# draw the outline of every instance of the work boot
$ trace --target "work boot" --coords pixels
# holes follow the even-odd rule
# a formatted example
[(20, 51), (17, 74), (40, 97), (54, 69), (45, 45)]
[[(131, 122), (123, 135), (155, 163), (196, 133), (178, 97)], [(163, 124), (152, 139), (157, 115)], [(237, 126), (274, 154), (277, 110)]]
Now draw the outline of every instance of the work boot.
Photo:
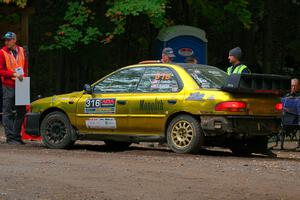
[(23, 145), (27, 144), (22, 140), (19, 140), (19, 142)]
[(7, 143), (7, 144), (12, 145), (22, 145), (24, 144), (19, 141), (13, 140), (9, 140)]

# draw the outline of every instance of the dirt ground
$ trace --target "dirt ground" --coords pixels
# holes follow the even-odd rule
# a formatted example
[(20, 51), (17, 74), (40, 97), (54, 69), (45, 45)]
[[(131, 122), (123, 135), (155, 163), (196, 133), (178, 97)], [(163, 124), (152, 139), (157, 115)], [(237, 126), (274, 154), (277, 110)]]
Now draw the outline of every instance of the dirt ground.
[(48, 149), (38, 142), (29, 142), (22, 146), (13, 146), (5, 144), (3, 135), (0, 135), (0, 199), (43, 199), (106, 199), (119, 200), (131, 199), (135, 200), (142, 199), (154, 200), (159, 199), (165, 200), (172, 199), (184, 200), (217, 199), (300, 199), (300, 152), (275, 150), (279, 158), (269, 158), (259, 155), (248, 157), (235, 157), (227, 150), (216, 148), (202, 151), (200, 155), (182, 155), (173, 153), (166, 148), (148, 147), (144, 144), (136, 145), (125, 151), (113, 151), (104, 146), (101, 142), (79, 142), (70, 150), (54, 150)]

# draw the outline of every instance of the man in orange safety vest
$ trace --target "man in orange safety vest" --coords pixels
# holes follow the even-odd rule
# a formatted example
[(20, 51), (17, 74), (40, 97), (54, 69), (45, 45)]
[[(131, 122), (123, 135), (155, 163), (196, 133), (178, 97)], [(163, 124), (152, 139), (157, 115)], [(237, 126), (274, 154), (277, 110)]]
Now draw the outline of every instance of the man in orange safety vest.
[[(17, 40), (16, 34), (12, 32), (9, 32), (4, 35), (5, 46), (0, 50), (0, 75), (2, 79), (3, 91), (3, 124), (5, 131), (6, 139), (6, 143), (15, 145), (24, 144), (21, 138), (21, 129), (25, 114), (26, 110), (25, 106), (15, 106), (15, 83), (16, 79), (22, 81), (23, 77), (27, 77), (27, 67), (28, 63), (24, 49), (16, 44)], [(13, 114), (13, 110), (17, 111)]]

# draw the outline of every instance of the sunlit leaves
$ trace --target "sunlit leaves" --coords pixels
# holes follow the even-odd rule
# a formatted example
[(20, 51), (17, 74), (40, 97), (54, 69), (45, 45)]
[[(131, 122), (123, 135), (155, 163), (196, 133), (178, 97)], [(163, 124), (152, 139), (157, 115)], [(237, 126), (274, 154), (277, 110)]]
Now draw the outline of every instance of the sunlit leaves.
[(0, 3), (8, 4), (12, 4), (12, 3), (18, 6), (19, 7), (24, 8), (26, 6), (27, 2), (27, 0), (0, 0)]
[[(52, 36), (54, 40), (53, 45), (49, 45), (44, 49), (63, 48), (71, 49), (80, 44), (87, 45), (94, 42), (102, 43), (106, 44), (111, 42), (115, 37), (126, 32), (126, 27), (129, 17), (147, 16), (150, 22), (155, 28), (160, 29), (171, 24), (177, 23), (166, 17), (166, 10), (172, 5), (170, 0), (107, 0), (103, 1), (103, 6), (108, 6), (105, 15), (109, 23), (105, 23), (110, 26), (102, 27), (94, 23), (95, 19), (102, 17), (103, 13), (97, 12), (97, 10), (92, 11), (93, 5), (97, 2), (93, 0), (73, 0), (68, 2), (68, 6), (64, 17), (65, 23), (59, 26), (57, 32)], [(225, 21), (229, 19), (235, 21), (242, 23), (245, 28), (250, 28), (252, 22), (251, 13), (248, 9), (248, 0), (238, 0), (224, 1), (218, 0), (214, 1), (208, 0), (185, 0), (194, 10), (198, 14), (205, 17), (212, 22), (212, 26), (217, 30), (223, 30), (226, 25)]]
[(166, 24), (166, 20), (165, 13), (167, 0), (119, 0), (113, 1), (115, 0), (110, 0), (107, 4), (111, 7), (107, 10), (106, 15), (115, 26), (114, 30), (109, 33), (112, 35), (119, 35), (125, 32), (125, 28), (126, 22), (128, 16), (135, 16), (137, 17), (142, 14), (147, 16), (152, 24), (157, 28), (163, 28)]

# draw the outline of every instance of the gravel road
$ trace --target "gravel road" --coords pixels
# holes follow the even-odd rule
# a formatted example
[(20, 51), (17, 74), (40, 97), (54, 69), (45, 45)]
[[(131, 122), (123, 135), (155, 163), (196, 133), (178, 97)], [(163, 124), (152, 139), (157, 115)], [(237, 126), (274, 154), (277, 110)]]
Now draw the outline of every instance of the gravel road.
[(100, 142), (79, 142), (71, 150), (56, 150), (48, 149), (38, 142), (29, 142), (22, 146), (12, 146), (4, 143), (4, 138), (0, 136), (0, 199), (44, 199), (108, 199), (116, 200), (135, 199), (147, 199), (151, 200), (160, 199), (164, 200), (173, 199), (181, 200), (220, 199), (300, 199), (300, 152), (275, 150), (279, 158), (269, 158), (259, 155), (248, 157), (235, 157), (227, 150), (216, 148), (202, 151), (200, 155), (186, 155), (176, 154), (165, 148), (149, 147), (143, 144), (136, 145), (125, 151), (116, 151), (109, 149)]

